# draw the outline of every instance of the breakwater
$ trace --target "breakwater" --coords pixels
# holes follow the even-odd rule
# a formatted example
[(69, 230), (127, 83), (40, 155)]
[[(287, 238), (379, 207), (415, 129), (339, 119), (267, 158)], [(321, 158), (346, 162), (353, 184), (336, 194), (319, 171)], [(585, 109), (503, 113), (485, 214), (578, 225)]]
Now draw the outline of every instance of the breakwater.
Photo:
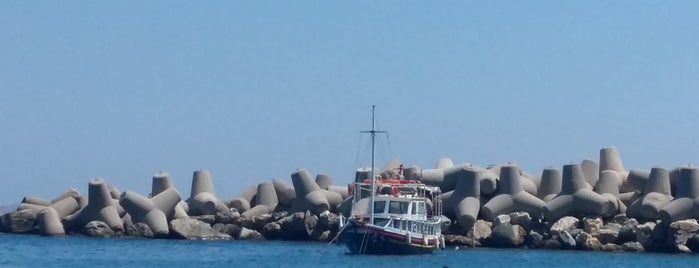
[[(438, 160), (434, 168), (426, 169), (411, 166), (403, 169), (404, 178), (420, 180), (427, 184), (442, 187), (443, 212), (450, 222), (443, 230), (448, 245), (464, 247), (496, 247), (673, 252), (699, 252), (699, 205), (699, 169), (693, 166), (625, 170), (615, 147), (601, 148), (599, 159), (586, 159), (579, 163), (545, 168), (539, 175), (525, 172), (512, 162), (482, 167), (467, 163), (456, 165), (446, 158)], [(335, 184), (331, 176), (320, 174), (314, 177), (304, 168), (291, 173), (291, 183), (277, 179), (251, 186), (237, 197), (227, 199), (216, 196), (211, 172), (204, 170), (194, 171), (189, 197), (185, 198), (174, 188), (169, 173), (159, 173), (152, 176), (152, 191), (147, 196), (127, 190), (122, 192), (104, 179), (96, 178), (89, 181), (87, 195), (72, 188), (53, 199), (25, 196), (16, 211), (0, 216), (0, 232), (57, 236), (74, 234), (103, 237), (129, 236), (176, 239), (270, 239), (330, 241), (338, 231), (338, 215), (350, 213), (350, 186)], [(398, 168), (400, 162), (392, 162), (377, 173), (387, 177)], [(370, 169), (358, 169), (354, 181), (367, 179)]]

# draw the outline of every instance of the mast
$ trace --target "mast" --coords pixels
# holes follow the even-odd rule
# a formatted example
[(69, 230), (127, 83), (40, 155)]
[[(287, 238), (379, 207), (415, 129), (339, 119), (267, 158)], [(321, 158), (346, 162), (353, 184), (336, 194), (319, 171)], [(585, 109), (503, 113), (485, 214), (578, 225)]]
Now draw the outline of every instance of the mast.
[(372, 105), (372, 123), (371, 130), (367, 131), (361, 131), (364, 133), (370, 133), (371, 137), (371, 192), (369, 204), (370, 220), (370, 224), (374, 224), (374, 211), (375, 191), (376, 185), (375, 181), (376, 177), (375, 170), (375, 138), (377, 133), (386, 133), (386, 131), (380, 131), (375, 129), (375, 105)]

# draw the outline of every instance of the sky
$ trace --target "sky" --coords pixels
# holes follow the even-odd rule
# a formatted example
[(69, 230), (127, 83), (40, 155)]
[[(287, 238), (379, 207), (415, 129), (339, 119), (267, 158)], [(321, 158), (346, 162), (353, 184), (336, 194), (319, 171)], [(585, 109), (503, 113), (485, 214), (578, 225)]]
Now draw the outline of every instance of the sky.
[(377, 126), (390, 134), (377, 140), (378, 165), (395, 157), (407, 164), (431, 169), (440, 157), (482, 165), (513, 161), (529, 173), (540, 174), (543, 168), (598, 158), (601, 147), (617, 146), (626, 169), (699, 164), (698, 124), (699, 104), (699, 3), (695, 1), (215, 1), (199, 2), (181, 1), (5, 1), (0, 7), (0, 204), (15, 203), (28, 194), (50, 199), (73, 187), (86, 194), (90, 178), (100, 177), (120, 189), (148, 195), (153, 173), (168, 171), (181, 195), (188, 198), (193, 171), (203, 168), (211, 171), (217, 195), (224, 199), (235, 197), (247, 187), (276, 178), (287, 180), (297, 168), (331, 175), (339, 186), (351, 182), (358, 167), (369, 165), (368, 137), (359, 133), (371, 126), (370, 106), (377, 105)]

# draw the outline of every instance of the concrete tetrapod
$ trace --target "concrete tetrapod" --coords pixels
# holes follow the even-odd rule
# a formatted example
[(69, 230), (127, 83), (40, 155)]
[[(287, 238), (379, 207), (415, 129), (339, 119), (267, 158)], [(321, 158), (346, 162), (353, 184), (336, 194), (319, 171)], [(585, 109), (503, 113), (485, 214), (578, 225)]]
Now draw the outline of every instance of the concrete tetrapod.
[(320, 188), (321, 189), (328, 190), (328, 187), (334, 184), (332, 177), (328, 175), (324, 174), (318, 174), (316, 177), (315, 181), (316, 183)]
[[(645, 187), (642, 192), (642, 196), (632, 203), (627, 211), (628, 217), (643, 218), (650, 220), (656, 220), (660, 218), (660, 210), (672, 201), (669, 170), (659, 167), (655, 167), (650, 170), (648, 180), (643, 182)], [(633, 169), (629, 176), (629, 180), (631, 181)]]
[(49, 236), (53, 236), (64, 235), (65, 231), (59, 213), (54, 209), (50, 207), (46, 207), (38, 213), (37, 218), (38, 231), (40, 235)]
[(296, 194), (294, 188), (290, 185), (284, 181), (277, 179), (272, 180), (278, 200), (279, 205), (285, 208), (290, 208), (293, 204), (295, 197), (296, 199)]
[[(153, 201), (145, 197), (130, 191), (125, 191), (120, 198), (120, 203), (125, 209), (131, 217), (131, 221), (134, 223), (144, 223), (149, 226), (155, 236), (162, 237), (169, 235), (168, 221), (166, 215), (155, 205)], [(172, 206), (174, 210), (176, 203)]]
[(600, 176), (603, 171), (608, 170), (612, 170), (618, 172), (620, 175), (619, 188), (620, 186), (620, 192), (632, 192), (635, 190), (632, 185), (627, 182), (628, 174), (624, 169), (622, 162), (616, 147), (612, 146), (601, 148), (600, 153), (599, 168)]
[(194, 171), (193, 175), (191, 192), (190, 197), (187, 201), (189, 208), (188, 214), (192, 216), (207, 215), (213, 215), (219, 212), (225, 213), (229, 211), (228, 207), (216, 197), (210, 172), (204, 169)]
[(596, 185), (597, 181), (599, 178), (600, 172), (600, 168), (599, 164), (595, 161), (590, 159), (584, 159), (581, 163), (581, 167), (583, 171), (585, 178), (589, 185)]
[(175, 219), (188, 218), (188, 214), (184, 211), (182, 207), (183, 203), (180, 195), (175, 188), (172, 187), (165, 190), (150, 198), (156, 207), (164, 213), (168, 221)]
[(454, 191), (449, 195), (445, 201), (445, 211), (457, 221), (459, 228), (466, 231), (472, 227), (477, 219), (480, 208), (480, 184), (478, 178), (484, 171), (483, 169), (478, 169), (466, 167), (462, 167), (457, 173), (456, 187)]
[[(257, 191), (258, 185), (253, 185), (244, 190), (239, 196), (228, 201), (226, 203), (227, 206), (237, 209), (241, 213), (246, 211), (250, 209), (252, 201), (255, 196)], [(284, 202), (283, 198), (280, 202)], [(277, 185), (275, 182), (275, 187)]]
[(591, 190), (584, 177), (580, 164), (569, 164), (563, 166), (562, 179), (562, 185), (561, 192), (554, 198), (546, 203), (543, 209), (543, 217), (550, 222), (557, 220), (564, 216), (569, 216), (572, 214), (583, 214), (606, 215), (613, 206), (612, 202)]
[[(154, 201), (159, 209), (164, 212), (169, 220), (180, 218), (187, 218), (188, 205), (181, 198), (181, 197), (174, 187), (169, 173), (165, 172), (160, 172), (153, 175), (152, 180), (152, 190), (148, 197)], [(175, 200), (177, 200), (174, 208), (169, 204)], [(157, 199), (156, 196), (160, 196)]]
[(300, 169), (290, 175), (292, 180), (297, 199), (296, 198), (291, 210), (295, 212), (309, 210), (317, 215), (325, 211), (330, 211), (330, 205), (326, 196), (326, 195), (315, 182), (308, 171), (305, 169)]
[(538, 197), (544, 201), (547, 202), (554, 198), (561, 191), (562, 179), (560, 170), (554, 167), (547, 167), (542, 172), (542, 177), (538, 193)]
[(277, 196), (275, 189), (274, 184), (270, 182), (258, 184), (257, 193), (256, 205), (250, 209), (241, 214), (244, 217), (252, 217), (273, 212), (279, 202)]
[(95, 221), (101, 221), (107, 224), (114, 231), (123, 231), (123, 223), (116, 208), (114, 200), (112, 198), (106, 183), (102, 178), (95, 178), (89, 181), (88, 192), (88, 198), (87, 205), (71, 215), (66, 217), (64, 227), (65, 225), (66, 230), (75, 230), (78, 228), (83, 228), (88, 222)]
[(618, 172), (611, 170), (606, 170), (601, 172), (600, 176), (594, 188), (594, 191), (599, 194), (612, 204), (612, 206), (606, 213), (600, 216), (609, 217), (613, 216), (617, 214), (622, 214), (626, 212), (627, 208), (623, 202), (619, 198), (619, 189), (618, 182), (621, 176)]
[(428, 185), (438, 186), (444, 192), (451, 191), (455, 189), (457, 175), (456, 173), (463, 167), (469, 167), (473, 165), (466, 163), (462, 164), (442, 169), (442, 168), (422, 170), (421, 178), (422, 182)]
[(506, 164), (501, 167), (500, 174), (499, 187), (498, 191), (500, 194), (494, 197), (483, 206), (480, 212), (484, 219), (491, 221), (499, 215), (519, 211), (523, 211), (534, 217), (540, 216), (541, 210), (546, 203), (524, 190), (521, 183), (519, 166), (512, 164)]
[[(629, 173), (627, 178), (627, 182), (637, 190), (640, 191), (645, 194), (644, 190), (646, 189), (646, 185), (650, 179), (650, 175), (651, 171), (647, 170), (639, 169), (632, 169)], [(669, 181), (669, 170), (668, 172), (668, 183)]]
[(677, 181), (677, 193), (674, 199), (668, 204), (661, 209), (659, 214), (661, 221), (668, 224), (675, 221), (692, 218), (699, 218), (699, 168), (692, 166), (687, 166), (679, 168), (679, 177)]

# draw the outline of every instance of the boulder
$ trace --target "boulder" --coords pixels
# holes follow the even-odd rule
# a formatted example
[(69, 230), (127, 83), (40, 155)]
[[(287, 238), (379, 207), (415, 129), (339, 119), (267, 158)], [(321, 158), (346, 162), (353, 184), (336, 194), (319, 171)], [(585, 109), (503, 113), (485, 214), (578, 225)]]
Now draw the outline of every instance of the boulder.
[(612, 243), (607, 243), (609, 244), (604, 244), (601, 249), (603, 250), (601, 251), (620, 251), (623, 249), (620, 245)]
[(481, 246), (480, 242), (476, 241), (473, 239), (466, 236), (450, 234), (451, 235), (446, 235), (444, 236), (445, 240), (445, 246), (475, 247), (479, 247)]
[[(304, 212), (297, 212), (283, 218), (275, 222), (280, 226), (281, 230), (278, 237), (285, 240), (308, 240), (318, 224), (318, 217), (314, 215), (309, 211)], [(270, 225), (265, 228), (268, 231), (272, 231), (278, 227)]]
[(681, 244), (676, 246), (676, 251), (679, 253), (685, 253), (689, 254), (694, 253), (686, 246)]
[(82, 233), (88, 236), (97, 237), (101, 237), (105, 238), (114, 236), (115, 234), (114, 230), (112, 230), (109, 226), (109, 225), (104, 222), (100, 221), (91, 221), (86, 224), (82, 230)]
[(583, 220), (583, 229), (585, 232), (590, 234), (597, 233), (604, 225), (602, 218), (598, 217), (585, 217)]
[(642, 244), (634, 241), (635, 242), (627, 242), (623, 244), (622, 243), (622, 248), (624, 251), (633, 252), (644, 252), (645, 250)]
[(572, 249), (576, 247), (576, 241), (570, 233), (566, 230), (562, 230), (562, 231), (558, 233), (558, 239), (561, 244), (562, 247), (568, 249)]
[(684, 245), (688, 239), (695, 235), (699, 229), (699, 223), (694, 219), (687, 219), (673, 222), (669, 225), (667, 241), (669, 245), (675, 244), (676, 245)]
[(602, 228), (597, 232), (592, 234), (595, 238), (599, 239), (603, 244), (614, 243), (618, 240), (620, 229), (621, 229), (621, 225), (616, 223), (609, 223)]
[(491, 237), (492, 231), (492, 223), (482, 220), (478, 220), (474, 223), (473, 230), (469, 233), (471, 233), (470, 237), (471, 237), (478, 242), (482, 242), (487, 239)]
[(563, 246), (561, 242), (557, 239), (551, 238), (544, 240), (541, 248), (544, 249), (553, 250), (557, 250), (563, 248)]
[(137, 222), (139, 223), (131, 224), (125, 224), (125, 229), (126, 235), (130, 236), (135, 237), (154, 238), (154, 234), (148, 224), (141, 222)]
[(227, 212), (217, 212), (214, 218), (214, 223), (230, 224), (235, 223), (236, 219), (240, 217), (240, 215), (237, 210), (238, 209), (232, 208), (231, 211)]
[(259, 230), (265, 225), (275, 220), (272, 214), (263, 214), (261, 215), (260, 215), (248, 218), (244, 217), (240, 217), (234, 222), (241, 227), (255, 230)]
[(238, 237), (240, 234), (242, 228), (237, 225), (229, 223), (216, 223), (211, 227), (215, 230), (221, 233), (227, 234), (231, 236), (232, 237)]
[(587, 233), (584, 232), (582, 233), (576, 237), (576, 241), (578, 248), (585, 250), (596, 251), (598, 251), (602, 249), (602, 245), (603, 245), (598, 239)]
[(641, 243), (644, 248), (651, 248), (653, 241), (652, 236), (654, 229), (656, 225), (654, 222), (647, 222), (643, 224), (641, 224), (636, 228), (636, 232), (635, 234), (636, 236), (635, 241)]
[(569, 232), (577, 228), (578, 228), (579, 220), (578, 218), (569, 216), (568, 216), (561, 218), (552, 225), (550, 230), (552, 235), (557, 235), (563, 231), (565, 231)]
[(190, 219), (193, 219), (201, 221), (206, 223), (210, 225), (212, 225), (216, 223), (216, 216), (214, 215), (199, 215), (197, 216), (189, 216)]
[(686, 246), (693, 252), (699, 252), (699, 234), (695, 234), (686, 241)]
[(518, 247), (524, 243), (526, 233), (523, 227), (517, 225), (513, 225), (508, 222), (506, 223), (502, 223), (498, 225), (493, 227), (491, 236), (489, 240), (489, 246), (498, 247), (509, 248), (513, 248)]
[(273, 240), (280, 239), (282, 236), (282, 228), (280, 223), (276, 222), (270, 222), (263, 226), (260, 232), (267, 240)]
[(526, 229), (530, 228), (532, 224), (532, 217), (527, 212), (523, 212), (519, 211), (521, 212), (513, 212), (509, 214), (510, 220), (511, 218), (510, 223), (514, 225), (519, 225)]
[(241, 240), (264, 240), (265, 238), (263, 235), (258, 232), (257, 231), (246, 228), (242, 228), (239, 235), (236, 239)]
[(622, 243), (631, 242), (635, 242), (636, 234), (636, 230), (639, 224), (637, 220), (633, 218), (630, 218), (623, 222), (622, 226), (619, 232), (618, 242), (624, 244)]
[(534, 249), (543, 247), (544, 241), (544, 237), (539, 233), (533, 230), (530, 230), (528, 234), (525, 238), (525, 245), (526, 247)]
[(36, 232), (35, 224), (39, 211), (31, 209), (27, 209), (23, 210), (19, 210), (9, 213), (0, 216), (0, 232), (17, 233), (17, 234), (34, 233)]
[(505, 224), (509, 224), (511, 223), (511, 219), (509, 215), (503, 214), (504, 215), (499, 215), (494, 218), (492, 223), (493, 227), (497, 227), (498, 225)]
[(185, 239), (190, 239), (194, 240), (199, 239), (203, 240), (222, 239), (229, 239), (232, 237), (228, 234), (224, 234), (212, 228), (208, 223), (195, 219), (185, 218), (180, 219), (175, 219), (170, 222), (171, 230), (171, 234), (175, 237)]

